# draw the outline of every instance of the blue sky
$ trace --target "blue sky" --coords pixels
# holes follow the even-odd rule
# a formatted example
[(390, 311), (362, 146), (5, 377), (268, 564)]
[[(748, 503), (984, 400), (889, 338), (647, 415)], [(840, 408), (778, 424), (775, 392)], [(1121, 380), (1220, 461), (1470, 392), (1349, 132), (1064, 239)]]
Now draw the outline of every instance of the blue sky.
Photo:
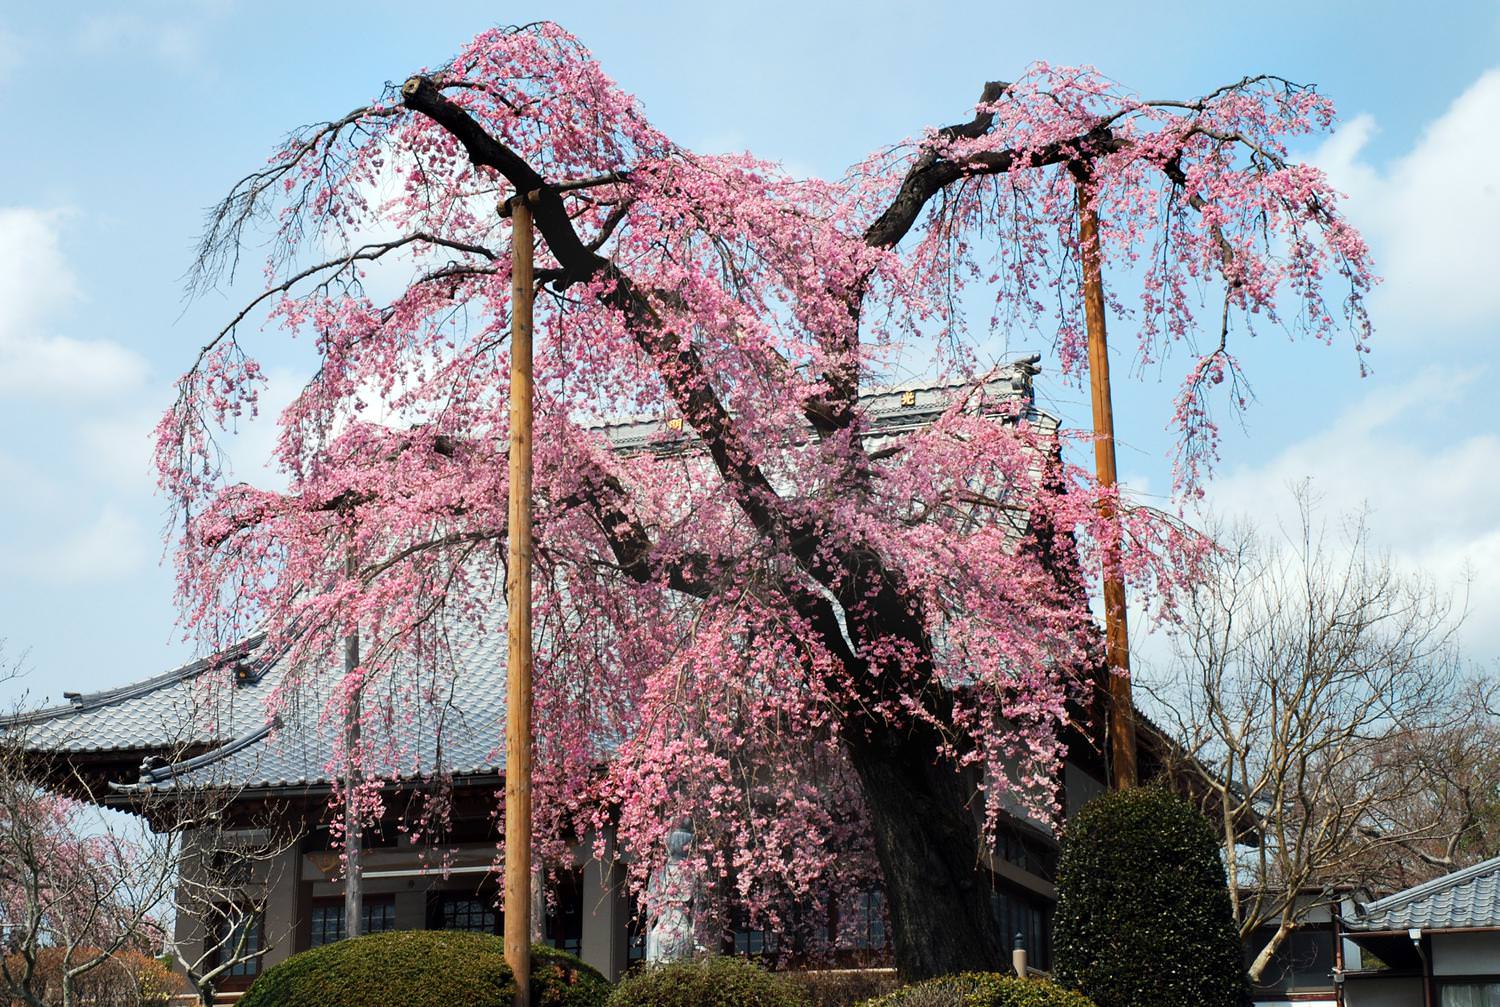
[[(1260, 70), (1320, 85), (1344, 113), (1336, 136), (1300, 152), (1330, 169), (1372, 242), (1386, 282), (1375, 299), (1375, 374), (1361, 381), (1348, 351), (1264, 339), (1246, 352), (1258, 403), (1228, 437), (1211, 504), (1274, 525), (1290, 511), (1289, 483), (1311, 476), (1330, 515), (1368, 504), (1378, 544), (1455, 589), (1468, 582), (1470, 656), (1487, 662), (1500, 655), (1500, 430), (1494, 405), (1500, 296), (1500, 135), (1500, 2), (1307, 4), (1196, 5), (1188, 18), (1181, 3), (961, 4), (763, 3), (753, 5), (557, 3), (313, 4), (140, 0), (130, 3), (12, 4), (0, 12), (0, 490), (0, 632), (12, 654), (28, 650), (33, 695), (102, 687), (149, 675), (189, 655), (178, 637), (149, 457), (149, 429), (169, 402), (171, 381), (233, 304), (228, 296), (184, 304), (181, 284), (203, 211), (295, 125), (344, 113), (420, 67), (438, 63), (483, 26), (552, 17), (574, 30), (667, 133), (700, 150), (748, 149), (800, 171), (832, 176), (875, 147), (967, 114), (983, 80), (1015, 76), (1031, 59), (1090, 63), (1149, 96), (1189, 96)], [(1158, 501), (1169, 483), (1167, 420), (1172, 384), (1151, 374), (1117, 391), (1122, 473), (1137, 493)], [(266, 334), (274, 393), (287, 394), (307, 362)], [(1043, 398), (1069, 422), (1088, 423), (1086, 398), (1042, 376)], [(270, 437), (262, 427), (241, 440), (241, 474), (253, 476)]]

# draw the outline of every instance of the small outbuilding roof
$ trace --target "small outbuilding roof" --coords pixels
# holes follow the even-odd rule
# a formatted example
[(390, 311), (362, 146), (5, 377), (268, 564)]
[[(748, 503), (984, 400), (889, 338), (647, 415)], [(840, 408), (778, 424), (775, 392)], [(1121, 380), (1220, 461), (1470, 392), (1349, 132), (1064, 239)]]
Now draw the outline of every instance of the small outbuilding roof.
[(1358, 907), (1357, 917), (1343, 921), (1347, 929), (1361, 932), (1493, 928), (1500, 929), (1500, 856)]

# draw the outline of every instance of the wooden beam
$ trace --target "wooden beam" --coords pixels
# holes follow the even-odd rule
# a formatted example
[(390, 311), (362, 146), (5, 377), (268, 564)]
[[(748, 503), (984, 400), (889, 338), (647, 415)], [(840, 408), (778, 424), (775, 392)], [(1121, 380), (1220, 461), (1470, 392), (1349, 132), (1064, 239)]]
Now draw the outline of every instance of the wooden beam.
[(532, 213), (526, 193), (511, 201), (512, 239), (512, 295), (507, 596), (508, 616), (505, 808), (504, 951), (516, 981), (515, 1007), (530, 1007), (532, 794), (531, 790), (532, 726), (532, 668), (531, 599), (532, 518), (531, 513), (533, 384), (532, 363), (532, 331), (534, 286)]
[[(361, 782), (359, 748), (361, 737), (362, 689), (356, 689), (349, 698), (345, 725), (346, 773), (344, 782), (345, 880), (344, 919), (346, 939), (361, 936), (363, 918), (362, 911), (362, 825), (357, 797)], [(360, 663), (360, 643), (357, 628), (344, 639), (344, 670), (346, 677), (355, 673)], [(346, 574), (353, 579), (358, 577), (359, 569), (351, 527), (351, 539), (346, 556)]]
[[(1120, 790), (1137, 784), (1137, 752), (1130, 670), (1125, 588), (1118, 564), (1121, 537), (1116, 507), (1107, 503), (1105, 514), (1114, 541), (1105, 543), (1103, 582), (1106, 629), (1106, 723), (1107, 757), (1111, 786)], [(1096, 475), (1102, 489), (1118, 490), (1105, 312), (1097, 213), (1092, 203), (1092, 189), (1084, 172), (1075, 170), (1079, 219), (1079, 239), (1083, 270), (1083, 288), (1095, 439)]]

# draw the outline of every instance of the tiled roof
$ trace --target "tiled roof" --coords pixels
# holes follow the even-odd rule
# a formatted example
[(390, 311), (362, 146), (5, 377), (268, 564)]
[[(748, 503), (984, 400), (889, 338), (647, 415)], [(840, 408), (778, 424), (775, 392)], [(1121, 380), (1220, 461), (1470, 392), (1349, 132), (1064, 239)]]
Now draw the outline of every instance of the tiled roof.
[[(952, 405), (957, 396), (969, 394), (975, 385), (967, 382), (937, 383), (919, 381), (862, 392), (858, 406), (864, 417), (865, 444), (874, 449), (892, 437), (930, 424)], [(694, 450), (698, 442), (691, 429), (680, 422), (655, 418), (636, 418), (610, 422), (602, 427), (615, 449), (627, 454), (651, 451), (663, 454), (687, 453)], [(1055, 426), (1053, 417), (1036, 411), (1033, 399), (1032, 378), (1038, 372), (1036, 356), (1019, 359), (988, 374), (980, 385), (989, 401), (1022, 399), (1027, 405), (1026, 417), (1033, 421)]]
[(1358, 917), (1345, 921), (1349, 929), (1363, 931), (1396, 931), (1412, 929), (1500, 928), (1500, 856), (1358, 907)]
[[(30, 750), (77, 753), (116, 751), (147, 751), (195, 743), (212, 743), (265, 723), (265, 698), (272, 683), (259, 682), (245, 688), (229, 689), (238, 665), (256, 669), (262, 637), (254, 635), (229, 651), (190, 663), (151, 678), (119, 688), (88, 694), (64, 694), (69, 702), (0, 721), (0, 729), (21, 733)], [(206, 702), (211, 693), (224, 701)]]
[[(156, 761), (143, 764), (139, 780), (114, 780), (112, 784), (163, 789), (174, 786), (315, 787), (330, 783), (327, 767), (334, 751), (332, 728), (320, 722), (334, 675), (308, 675), (272, 718), (271, 695), (286, 682), (289, 669), (278, 655), (266, 655), (257, 636), (233, 650), (124, 688), (75, 697), (69, 703), (4, 721), (0, 729), (20, 733), (26, 750), (58, 754), (199, 752), (172, 765)], [(504, 631), (480, 631), (468, 620), (456, 619), (444, 627), (453, 669), (439, 680), (414, 670), (401, 678), (403, 693), (391, 696), (399, 716), (365, 727), (365, 741), (375, 750), (396, 753), (381, 770), (390, 777), (413, 776), (442, 767), (462, 776), (497, 771), (506, 684)], [(235, 669), (241, 667), (251, 672), (236, 684)]]
[[(141, 779), (112, 781), (123, 788), (226, 785), (256, 789), (328, 786), (334, 727), (320, 722), (333, 675), (306, 676), (296, 703), (282, 703), (272, 723), (269, 700), (289, 674), (279, 654), (266, 654), (261, 637), (252, 637), (232, 650), (123, 688), (72, 697), (66, 704), (0, 722), (0, 731), (23, 731), (28, 750), (61, 754), (202, 751), (175, 764), (143, 765)], [(403, 764), (383, 767), (389, 777), (408, 777), (441, 767), (459, 776), (489, 773), (502, 768), (501, 731), (506, 689), (504, 632), (479, 631), (466, 621), (447, 627), (454, 669), (436, 689), (425, 690), (423, 697), (395, 696), (401, 717), (379, 729), (402, 733), (390, 750), (403, 752)], [(870, 438), (874, 445), (931, 423), (971, 385), (922, 383), (883, 389), (861, 396)], [(605, 427), (617, 450), (693, 454), (696, 440), (666, 422), (640, 420)], [(987, 401), (1022, 399), (1032, 421), (1055, 426), (1055, 421), (1033, 409), (1031, 389), (1035, 357), (999, 369), (983, 383)], [(390, 737), (373, 736), (367, 727), (364, 740), (378, 748)]]
[[(409, 778), (442, 769), (460, 777), (497, 772), (503, 765), (503, 722), (506, 687), (505, 633), (492, 626), (483, 631), (466, 619), (454, 619), (445, 628), (453, 667), (437, 679), (413, 669), (411, 676), (400, 676), (402, 692), (387, 697), (396, 716), (365, 723), (362, 741), (376, 751), (393, 753), (376, 768), (386, 778)], [(337, 676), (323, 676), (305, 686), (295, 703), (282, 705), (273, 724), (265, 722), (264, 704), (261, 723), (207, 754), (172, 765), (157, 766), (144, 771), (137, 785), (159, 790), (184, 785), (196, 787), (226, 785), (253, 789), (319, 787), (331, 784), (329, 769), (338, 725), (326, 723), (322, 717), (329, 689)], [(278, 666), (271, 667), (256, 688), (275, 687), (286, 673)], [(371, 696), (366, 701), (374, 710), (378, 698)]]

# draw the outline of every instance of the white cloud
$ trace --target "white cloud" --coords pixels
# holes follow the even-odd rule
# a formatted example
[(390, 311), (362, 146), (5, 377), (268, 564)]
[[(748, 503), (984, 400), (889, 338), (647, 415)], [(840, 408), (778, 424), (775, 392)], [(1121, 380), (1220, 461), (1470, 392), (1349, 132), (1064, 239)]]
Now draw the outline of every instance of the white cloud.
[(1373, 242), (1377, 268), (1386, 281), (1375, 297), (1377, 327), (1406, 330), (1406, 339), (1427, 341), (1453, 330), (1493, 319), (1500, 310), (1500, 292), (1493, 236), (1500, 231), (1500, 135), (1493, 127), (1500, 119), (1500, 67), (1485, 73), (1426, 128), (1412, 149), (1380, 168), (1367, 160), (1367, 147), (1378, 128), (1373, 116), (1359, 115), (1326, 141), (1312, 158), (1348, 196), (1346, 210)]
[(70, 585), (121, 580), (140, 571), (151, 558), (148, 546), (156, 538), (136, 520), (112, 505), (107, 505), (94, 519), (55, 543), (36, 548), (25, 558), (26, 571), (39, 581)]
[(60, 248), (60, 227), (67, 211), (12, 207), (0, 210), (0, 279), (0, 333), (10, 335), (34, 326), (46, 316), (73, 301), (78, 295), (76, 280)]
[(1267, 534), (1296, 527), (1295, 503), (1290, 487), (1309, 478), (1328, 521), (1368, 508), (1372, 541), (1408, 569), (1424, 573), (1462, 602), (1465, 590), (1471, 615), (1464, 635), (1473, 656), (1486, 659), (1500, 655), (1500, 517), (1494, 502), (1500, 495), (1500, 433), (1463, 423), (1464, 415), (1485, 415), (1481, 409), (1465, 409), (1472, 396), (1482, 395), (1479, 378), (1433, 368), (1397, 385), (1376, 386), (1326, 428), (1289, 445), (1263, 466), (1242, 466), (1222, 476), (1208, 491), (1208, 505), (1224, 518), (1250, 517)]
[(83, 340), (49, 333), (52, 320), (78, 302), (81, 296), (73, 272), (61, 249), (60, 231), (67, 212), (20, 207), (0, 208), (0, 393), (27, 398), (59, 398), (74, 404), (114, 396), (140, 385), (146, 374), (146, 363), (139, 355), (106, 338)]
[(169, 66), (185, 70), (200, 70), (204, 67), (208, 30), (211, 22), (223, 16), (233, 6), (226, 0), (196, 0), (192, 2), (168, 2), (159, 1), (133, 4), (130, 9), (91, 15), (83, 20), (77, 42), (85, 52), (93, 54), (122, 53), (130, 56), (145, 55)]

